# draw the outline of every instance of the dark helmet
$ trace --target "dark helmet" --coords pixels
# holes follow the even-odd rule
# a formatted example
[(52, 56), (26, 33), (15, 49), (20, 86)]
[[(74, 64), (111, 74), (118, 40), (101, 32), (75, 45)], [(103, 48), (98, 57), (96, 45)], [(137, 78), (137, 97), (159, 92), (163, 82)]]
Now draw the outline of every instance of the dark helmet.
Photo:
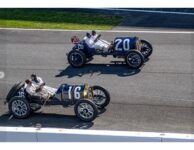
[(90, 33), (86, 33), (86, 37), (90, 38), (91, 36), (91, 34)]
[(92, 35), (95, 35), (96, 33), (96, 31), (92, 30)]
[(27, 84), (31, 83), (32, 82), (28, 79), (24, 82)]
[(36, 78), (37, 77), (36, 74), (31, 74), (31, 78), (32, 77)]

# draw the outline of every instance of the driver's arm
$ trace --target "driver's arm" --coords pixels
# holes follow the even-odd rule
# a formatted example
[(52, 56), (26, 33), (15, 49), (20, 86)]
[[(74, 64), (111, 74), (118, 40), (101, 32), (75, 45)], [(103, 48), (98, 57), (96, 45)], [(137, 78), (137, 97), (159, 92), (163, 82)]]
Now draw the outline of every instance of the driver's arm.
[(38, 95), (35, 90), (31, 87), (28, 87), (27, 85), (26, 90), (26, 91), (29, 95), (34, 96), (38, 96)]
[(40, 87), (45, 85), (45, 83), (41, 77), (37, 77), (38, 81), (39, 81), (39, 85)]
[(100, 34), (95, 38), (94, 43), (98, 41), (97, 40), (101, 37), (101, 34)]

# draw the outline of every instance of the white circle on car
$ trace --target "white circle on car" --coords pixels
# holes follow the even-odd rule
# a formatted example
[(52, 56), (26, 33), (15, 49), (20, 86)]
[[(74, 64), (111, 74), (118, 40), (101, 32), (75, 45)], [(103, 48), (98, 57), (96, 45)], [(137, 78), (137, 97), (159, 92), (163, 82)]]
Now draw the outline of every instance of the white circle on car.
[(3, 79), (5, 77), (5, 73), (1, 71), (0, 72), (0, 79)]

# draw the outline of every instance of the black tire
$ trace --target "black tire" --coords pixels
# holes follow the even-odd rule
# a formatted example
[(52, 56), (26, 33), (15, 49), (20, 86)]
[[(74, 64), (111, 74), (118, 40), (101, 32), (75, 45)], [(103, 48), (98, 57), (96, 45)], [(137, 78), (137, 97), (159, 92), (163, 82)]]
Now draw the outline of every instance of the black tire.
[[(28, 101), (25, 98), (21, 97), (15, 97), (11, 98), (8, 104), (8, 107), (10, 112), (15, 118), (22, 119), (26, 118), (30, 115), (31, 111), (30, 105)], [(16, 110), (17, 109), (19, 110)], [(22, 113), (24, 114), (21, 114)]]
[[(74, 107), (74, 110), (77, 117), (83, 121), (87, 122), (91, 122), (96, 118), (98, 114), (98, 110), (96, 106), (92, 101), (88, 100), (79, 100)], [(84, 114), (87, 113), (86, 110), (87, 112), (89, 108), (91, 112), (92, 110), (92, 113), (90, 113), (92, 115), (89, 117), (84, 117)], [(86, 108), (82, 107), (85, 106), (84, 105), (88, 107)], [(85, 110), (81, 110), (81, 106), (82, 108)]]
[(86, 55), (81, 51), (76, 50), (72, 50), (68, 55), (68, 61), (71, 66), (77, 68), (79, 68), (85, 65), (86, 61)]
[[(93, 101), (98, 107), (98, 108), (102, 109), (106, 107), (110, 102), (110, 95), (108, 91), (102, 87), (100, 86), (95, 85), (95, 86), (92, 87), (93, 95), (93, 99), (94, 97)], [(95, 95), (94, 91), (96, 90), (97, 91), (98, 90), (99, 91), (98, 95)], [(102, 94), (104, 95), (99, 95)], [(99, 99), (94, 99), (97, 98)], [(102, 99), (103, 98), (105, 99)]]
[(145, 40), (141, 40), (141, 52), (144, 57), (144, 58), (148, 58), (152, 53), (153, 52), (153, 48), (151, 44)]
[[(125, 58), (125, 61), (128, 66), (134, 69), (139, 69), (144, 63), (144, 57), (139, 51), (135, 50), (130, 50), (132, 51), (129, 51)], [(134, 62), (135, 60), (136, 62), (137, 63)]]
[(24, 84), (21, 82), (14, 84), (11, 89), (7, 95), (6, 99), (7, 101), (8, 103), (10, 99), (15, 96), (16, 93), (21, 89)]

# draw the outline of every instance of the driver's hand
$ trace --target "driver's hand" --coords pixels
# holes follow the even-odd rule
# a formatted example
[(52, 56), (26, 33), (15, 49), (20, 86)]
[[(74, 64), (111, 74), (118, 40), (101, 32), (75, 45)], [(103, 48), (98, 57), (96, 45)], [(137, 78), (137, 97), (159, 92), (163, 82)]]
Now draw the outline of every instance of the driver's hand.
[(39, 92), (41, 91), (41, 88), (39, 88), (34, 91)]
[(42, 85), (34, 91), (39, 92), (42, 90), (43, 86)]
[(43, 83), (40, 85), (43, 86), (47, 84)]

